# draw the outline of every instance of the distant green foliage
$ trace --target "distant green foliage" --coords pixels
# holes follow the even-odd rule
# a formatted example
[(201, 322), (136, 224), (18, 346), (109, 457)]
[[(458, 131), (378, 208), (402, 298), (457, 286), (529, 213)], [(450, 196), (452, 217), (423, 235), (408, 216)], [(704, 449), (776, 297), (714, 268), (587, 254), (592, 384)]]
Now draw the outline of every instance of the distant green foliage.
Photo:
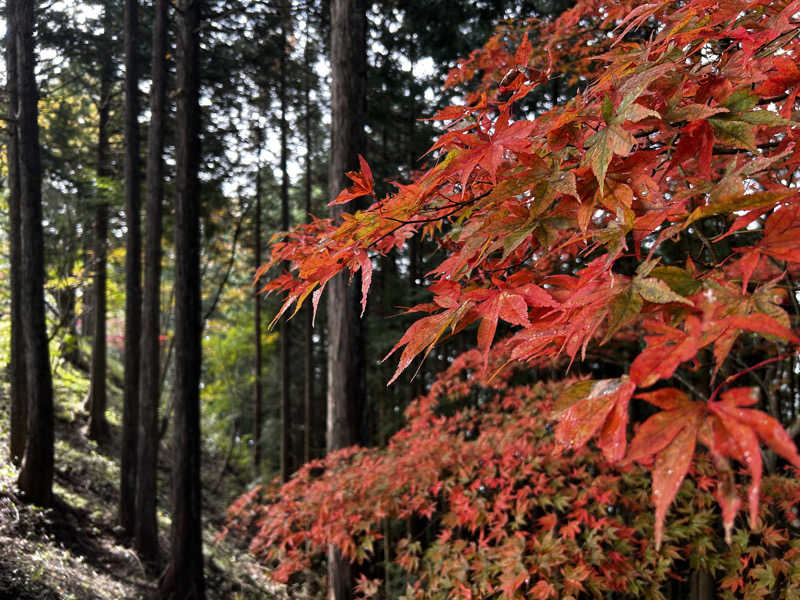
[[(231, 465), (240, 473), (252, 473), (252, 408), (255, 379), (255, 372), (253, 348), (254, 338), (253, 323), (250, 302), (237, 308), (234, 304), (223, 317), (209, 322), (204, 343), (204, 384), (201, 390), (201, 400), (203, 408), (203, 429), (206, 446), (216, 454), (222, 456), (230, 454)], [(271, 333), (264, 336), (264, 350), (268, 353), (273, 351), (277, 341), (277, 333)], [(264, 370), (264, 381), (269, 382), (275, 378), (274, 365), (267, 363)], [(270, 385), (264, 385), (266, 399), (274, 397), (270, 392)]]

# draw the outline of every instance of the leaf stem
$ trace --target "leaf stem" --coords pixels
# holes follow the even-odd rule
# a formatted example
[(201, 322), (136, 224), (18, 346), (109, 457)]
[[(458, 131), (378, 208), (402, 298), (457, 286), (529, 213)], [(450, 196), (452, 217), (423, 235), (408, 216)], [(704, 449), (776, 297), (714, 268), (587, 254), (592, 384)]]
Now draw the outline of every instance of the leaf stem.
[(714, 401), (722, 387), (732, 382), (742, 376), (766, 365), (783, 360), (796, 354), (796, 352), (786, 352), (774, 357), (762, 361), (744, 370), (729, 376), (719, 384), (716, 386), (708, 400), (710, 402)]

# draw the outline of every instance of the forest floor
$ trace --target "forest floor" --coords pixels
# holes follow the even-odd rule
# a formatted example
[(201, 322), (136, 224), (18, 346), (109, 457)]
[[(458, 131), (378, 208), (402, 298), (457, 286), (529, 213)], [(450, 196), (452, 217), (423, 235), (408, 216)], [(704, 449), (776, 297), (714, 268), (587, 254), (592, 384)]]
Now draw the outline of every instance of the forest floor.
[[(17, 469), (7, 459), (9, 432), (7, 383), (0, 384), (0, 440), (2, 456), (0, 463), (0, 600), (130, 600), (146, 598), (156, 589), (157, 577), (149, 576), (117, 524), (117, 511), (119, 492), (119, 436), (120, 391), (111, 386), (109, 414), (112, 441), (101, 447), (85, 437), (87, 414), (82, 404), (88, 382), (85, 375), (62, 364), (55, 378), (56, 436), (54, 489), (56, 500), (54, 507), (45, 509), (21, 503), (16, 488)], [(207, 592), (209, 600), (286, 599), (286, 593), (267, 579), (265, 570), (244, 551), (227, 541), (215, 542), (228, 505), (233, 499), (216, 484), (204, 486), (204, 543)], [(168, 452), (162, 446), (158, 517), (164, 565), (167, 560), (169, 517), (167, 513), (169, 482), (167, 463)], [(224, 473), (223, 458), (204, 455), (205, 469), (212, 474)]]

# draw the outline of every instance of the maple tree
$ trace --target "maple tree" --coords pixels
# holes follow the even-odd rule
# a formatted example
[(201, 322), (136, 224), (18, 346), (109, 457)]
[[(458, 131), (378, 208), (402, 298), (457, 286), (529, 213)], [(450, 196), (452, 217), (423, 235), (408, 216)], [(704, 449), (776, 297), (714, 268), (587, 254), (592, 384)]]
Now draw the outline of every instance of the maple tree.
[[(310, 300), (316, 308), (327, 282), (340, 271), (360, 272), (365, 308), (374, 255), (402, 249), (411, 236), (428, 237), (439, 245), (443, 259), (426, 277), (432, 300), (410, 310), (421, 314), (388, 354), (401, 353), (393, 379), (444, 339), (477, 331), (477, 355), (470, 354), (469, 378), (495, 387), (518, 364), (555, 380), (530, 414), (515, 413), (516, 436), (495, 440), (491, 456), (470, 455), (450, 464), (440, 454), (480, 452), (478, 441), (459, 448), (433, 434), (450, 426), (431, 406), (442, 399), (435, 389), (409, 411), (409, 424), (382, 453), (350, 449), (327, 458), (320, 481), (307, 469), (268, 503), (253, 549), (273, 558), (285, 556), (282, 575), (302, 566), (307, 547), (335, 543), (352, 559), (363, 558), (383, 516), (437, 515), (448, 553), (465, 527), (479, 556), (485, 546), (508, 553), (478, 559), (489, 588), (511, 597), (523, 584), (533, 597), (555, 596), (555, 583), (542, 575), (541, 586), (532, 579), (540, 566), (508, 567), (510, 547), (532, 550), (530, 503), (522, 502), (515, 485), (540, 475), (528, 470), (517, 481), (506, 469), (538, 460), (577, 469), (591, 444), (601, 450), (603, 462), (591, 453), (595, 472), (625, 474), (642, 467), (651, 473), (654, 550), (670, 539), (667, 515), (689, 475), (719, 503), (727, 542), (734, 543), (734, 522), (745, 496), (749, 527), (762, 530), (762, 447), (800, 469), (800, 457), (775, 399), (782, 385), (757, 376), (759, 371), (780, 364), (793, 374), (799, 339), (793, 328), (799, 315), (795, 279), (800, 272), (800, 202), (795, 181), (800, 154), (796, 151), (800, 1), (607, 2), (584, 0), (555, 20), (505, 26), (453, 70), (446, 84), (463, 90), (464, 104), (449, 106), (431, 118), (444, 123), (444, 131), (429, 152), (430, 167), (386, 198), (373, 198), (373, 177), (365, 159), (336, 203), (372, 196), (374, 203), (337, 224), (320, 218), (273, 242), (270, 262), (260, 271), (287, 260), (292, 268), (266, 283), (265, 290), (287, 293), (278, 317)], [(555, 76), (581, 89), (573, 98), (538, 115), (526, 113), (525, 97)], [(618, 357), (616, 377), (568, 379), (597, 363), (598, 357)], [(545, 416), (556, 418), (551, 440), (513, 449), (541, 429)], [(234, 514), (246, 521), (255, 505), (256, 491), (236, 504)], [(578, 530), (568, 522), (547, 543), (568, 544)], [(504, 409), (469, 412), (462, 419), (506, 419)], [(509, 387), (494, 403), (518, 403), (528, 394)], [(418, 555), (405, 548), (397, 561), (419, 573)], [(567, 510), (560, 506), (557, 516), (539, 515), (536, 522), (553, 530)], [(647, 544), (641, 526), (634, 532), (603, 534)], [(425, 450), (406, 449), (414, 462), (406, 463), (398, 449), (412, 440)], [(477, 470), (460, 481), (451, 471), (463, 463)], [(596, 475), (590, 493), (603, 495), (610, 488)], [(499, 491), (484, 503), (472, 485)], [(498, 474), (491, 485), (482, 483), (493, 460)], [(436, 573), (431, 549), (425, 554), (430, 578)], [(313, 528), (321, 518), (329, 523), (324, 533)], [(796, 416), (794, 391), (788, 415)], [(420, 459), (433, 454), (429, 469)]]
[[(656, 553), (652, 541), (654, 522), (647, 490), (648, 471), (637, 465), (615, 466), (587, 444), (570, 456), (559, 454), (552, 420), (560, 402), (594, 385), (591, 381), (542, 383), (521, 367), (506, 369), (493, 378), (481, 372), (485, 358), (475, 349), (460, 356), (407, 411), (408, 423), (384, 449), (347, 448), (306, 464), (284, 487), (258, 487), (240, 497), (231, 508), (230, 530), (252, 540), (251, 551), (277, 567), (272, 576), (285, 582), (291, 574), (310, 568), (327, 543), (336, 543), (352, 561), (367, 561), (386, 535), (387, 520), (399, 531), (393, 563), (402, 571), (400, 592), (409, 598), (457, 597), (462, 598), (506, 597), (569, 598), (612, 591), (625, 597), (664, 597), (662, 590), (671, 580), (686, 577), (689, 565), (718, 575), (721, 597), (762, 597), (766, 591), (789, 590), (800, 586), (800, 554), (792, 538), (796, 535), (800, 479), (775, 475), (764, 478), (764, 502), (759, 506), (760, 536), (750, 536), (746, 527), (737, 528), (726, 545), (718, 534), (722, 519), (714, 507), (715, 466), (708, 455), (699, 456), (690, 467), (691, 476), (674, 499), (674, 517), (665, 524), (664, 546)], [(379, 589), (380, 570), (362, 573), (357, 589), (367, 598)], [(507, 359), (507, 341), (491, 351), (488, 364), (497, 368)]]

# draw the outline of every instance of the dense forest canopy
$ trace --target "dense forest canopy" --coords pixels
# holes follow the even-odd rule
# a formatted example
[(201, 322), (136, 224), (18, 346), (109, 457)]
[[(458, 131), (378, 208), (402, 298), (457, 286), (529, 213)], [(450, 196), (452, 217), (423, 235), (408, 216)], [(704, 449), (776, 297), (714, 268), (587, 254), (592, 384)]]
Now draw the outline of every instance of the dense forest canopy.
[[(0, 220), (0, 362), (8, 366), (1, 394), (0, 431), (8, 440), (9, 467), (0, 473), (0, 544), (22, 548), (40, 533), (77, 539), (68, 550), (102, 565), (101, 547), (131, 547), (140, 567), (107, 595), (168, 598), (380, 595), (389, 598), (790, 597), (800, 585), (798, 486), (800, 213), (797, 183), (800, 1), (431, 0), (427, 2), (258, 0), (57, 0), (51, 3), (6, 0)], [(35, 597), (41, 568), (22, 550), (0, 558), (0, 596)], [(255, 577), (259, 560), (279, 587)], [(213, 547), (202, 542), (223, 527), (227, 533)], [(236, 547), (251, 549), (238, 566)]]

